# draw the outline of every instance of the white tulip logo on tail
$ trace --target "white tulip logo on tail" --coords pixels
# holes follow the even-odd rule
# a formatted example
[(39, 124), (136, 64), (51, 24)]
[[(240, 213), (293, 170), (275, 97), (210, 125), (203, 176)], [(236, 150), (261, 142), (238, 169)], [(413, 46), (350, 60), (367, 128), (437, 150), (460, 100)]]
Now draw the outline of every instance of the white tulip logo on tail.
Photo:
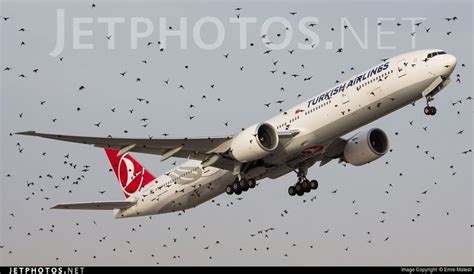
[[(133, 162), (129, 159), (127, 159), (128, 153), (125, 153), (120, 159), (118, 167), (119, 180), (121, 184), (124, 194), (131, 195), (141, 188), (143, 182), (145, 169), (142, 166), (140, 171), (135, 173), (135, 166)], [(137, 168), (140, 169), (140, 167)]]
[(127, 198), (133, 195), (155, 179), (155, 177), (149, 172), (139, 163), (130, 155), (126, 153), (120, 156), (116, 154), (118, 154), (119, 150), (106, 148), (105, 151), (107, 155), (115, 173), (121, 185), (122, 190)]

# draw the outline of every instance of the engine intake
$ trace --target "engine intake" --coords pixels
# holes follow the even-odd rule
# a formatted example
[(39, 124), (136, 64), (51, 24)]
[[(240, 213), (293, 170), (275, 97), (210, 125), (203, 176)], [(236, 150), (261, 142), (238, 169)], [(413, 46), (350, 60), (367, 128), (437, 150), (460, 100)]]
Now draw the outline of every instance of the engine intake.
[(231, 145), (231, 155), (236, 160), (243, 163), (253, 161), (264, 157), (277, 148), (279, 141), (278, 135), (274, 127), (267, 123), (263, 123), (254, 125), (246, 129), (233, 138)]
[(389, 143), (387, 136), (383, 130), (377, 128), (373, 128), (359, 133), (345, 144), (343, 155), (343, 159), (344, 161), (356, 166), (360, 166), (366, 164), (379, 158), (384, 155), (388, 151)]

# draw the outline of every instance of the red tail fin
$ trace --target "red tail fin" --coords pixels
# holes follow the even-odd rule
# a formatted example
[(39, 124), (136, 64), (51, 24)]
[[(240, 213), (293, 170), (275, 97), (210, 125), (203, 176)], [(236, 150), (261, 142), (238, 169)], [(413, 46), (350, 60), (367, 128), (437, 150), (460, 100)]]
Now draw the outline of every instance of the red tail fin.
[(121, 184), (122, 189), (124, 193), (127, 198), (132, 195), (146, 185), (151, 182), (156, 178), (149, 172), (139, 163), (132, 157), (127, 153), (119, 156), (118, 154), (119, 150), (115, 149), (107, 149), (106, 147), (105, 151), (108, 157), (114, 171), (118, 179)]

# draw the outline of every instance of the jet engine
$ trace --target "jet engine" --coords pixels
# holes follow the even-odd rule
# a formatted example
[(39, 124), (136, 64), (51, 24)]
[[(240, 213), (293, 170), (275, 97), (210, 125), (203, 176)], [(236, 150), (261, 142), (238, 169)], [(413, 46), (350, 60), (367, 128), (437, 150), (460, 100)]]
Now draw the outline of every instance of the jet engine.
[(262, 123), (251, 126), (234, 137), (230, 146), (231, 152), (231, 156), (236, 160), (243, 163), (250, 162), (264, 157), (277, 148), (279, 141), (278, 135), (274, 127), (267, 123)]
[(359, 133), (348, 141), (344, 147), (343, 158), (344, 161), (351, 164), (355, 166), (360, 166), (366, 164), (379, 158), (384, 155), (387, 151), (389, 146), (389, 142), (386, 134), (382, 130), (377, 128), (373, 128)]

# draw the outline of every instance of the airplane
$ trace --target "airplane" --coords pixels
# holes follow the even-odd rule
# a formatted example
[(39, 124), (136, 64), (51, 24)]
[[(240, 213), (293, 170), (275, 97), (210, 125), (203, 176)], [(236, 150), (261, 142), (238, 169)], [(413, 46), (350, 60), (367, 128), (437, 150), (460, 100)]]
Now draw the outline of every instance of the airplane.
[[(343, 82), (268, 120), (255, 124), (232, 136), (200, 138), (169, 138), (157, 139), (107, 138), (38, 133), (34, 131), (17, 132), (21, 135), (34, 136), (70, 142), (93, 145), (104, 149), (125, 195), (126, 199), (121, 201), (88, 202), (59, 204), (52, 209), (72, 209), (113, 210), (113, 218), (122, 218), (183, 211), (197, 206), (223, 193), (238, 195), (255, 187), (258, 180), (266, 178), (275, 179), (294, 171), (297, 175), (297, 182), (288, 188), (289, 196), (302, 195), (318, 188), (318, 181), (307, 179), (308, 169), (318, 162), (323, 166), (335, 159), (358, 167), (383, 157), (389, 147), (389, 140), (382, 129), (376, 128), (361, 131), (346, 139), (341, 137), (357, 129), (422, 98), (426, 100), (425, 115), (436, 115), (437, 109), (429, 104), (436, 95), (450, 83), (450, 76), (456, 65), (456, 57), (438, 49), (426, 49), (405, 53), (389, 59)], [(161, 155), (162, 161), (171, 157), (188, 158), (186, 162), (164, 174), (155, 177), (128, 153), (133, 152)]]

